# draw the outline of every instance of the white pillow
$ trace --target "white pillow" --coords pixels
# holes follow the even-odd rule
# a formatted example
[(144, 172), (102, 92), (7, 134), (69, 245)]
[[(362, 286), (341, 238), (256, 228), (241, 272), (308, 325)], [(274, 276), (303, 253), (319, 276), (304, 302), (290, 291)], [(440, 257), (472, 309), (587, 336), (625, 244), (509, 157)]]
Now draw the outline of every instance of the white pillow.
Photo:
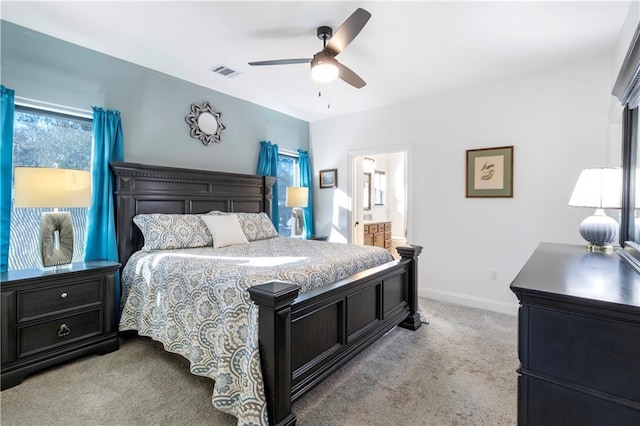
[(206, 214), (209, 215), (236, 215), (243, 231), (249, 242), (254, 241), (278, 237), (279, 235), (268, 215), (264, 212), (258, 213), (245, 213), (241, 212), (237, 213), (230, 213), (218, 211), (211, 211)]
[(213, 237), (213, 244), (214, 248), (224, 247), (234, 245), (247, 244), (248, 241), (240, 225), (236, 215), (230, 214), (232, 215), (202, 215), (201, 218), (202, 218)]

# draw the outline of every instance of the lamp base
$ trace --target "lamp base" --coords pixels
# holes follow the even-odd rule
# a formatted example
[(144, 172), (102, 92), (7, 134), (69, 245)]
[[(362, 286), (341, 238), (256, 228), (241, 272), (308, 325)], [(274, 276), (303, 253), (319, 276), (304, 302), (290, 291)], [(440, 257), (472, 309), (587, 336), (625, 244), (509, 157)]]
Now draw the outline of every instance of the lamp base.
[(74, 241), (72, 220), (70, 212), (45, 212), (42, 214), (41, 231), (41, 252), (43, 264), (46, 267), (56, 266), (68, 264), (72, 262)]
[(295, 238), (303, 238), (304, 226), (304, 215), (302, 209), (298, 207), (292, 207), (292, 215), (295, 220), (295, 225), (291, 236)]
[(586, 246), (587, 251), (594, 252), (604, 252), (608, 253), (613, 252), (613, 246), (611, 245), (597, 245), (590, 243)]
[(602, 209), (597, 209), (594, 215), (583, 220), (579, 228), (581, 236), (588, 242), (587, 249), (590, 251), (608, 251), (613, 249), (612, 244), (618, 239), (619, 225), (614, 219), (606, 215)]

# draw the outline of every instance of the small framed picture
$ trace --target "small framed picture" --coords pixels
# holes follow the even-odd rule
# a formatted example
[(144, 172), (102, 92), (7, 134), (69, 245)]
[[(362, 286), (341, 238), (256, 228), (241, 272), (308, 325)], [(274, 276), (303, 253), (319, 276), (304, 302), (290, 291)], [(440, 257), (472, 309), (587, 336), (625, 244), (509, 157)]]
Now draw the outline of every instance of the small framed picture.
[(337, 169), (328, 169), (324, 170), (319, 170), (319, 188), (337, 188)]
[(487, 198), (496, 197), (513, 198), (513, 146), (506, 146), (493, 148), (466, 150), (466, 198)]

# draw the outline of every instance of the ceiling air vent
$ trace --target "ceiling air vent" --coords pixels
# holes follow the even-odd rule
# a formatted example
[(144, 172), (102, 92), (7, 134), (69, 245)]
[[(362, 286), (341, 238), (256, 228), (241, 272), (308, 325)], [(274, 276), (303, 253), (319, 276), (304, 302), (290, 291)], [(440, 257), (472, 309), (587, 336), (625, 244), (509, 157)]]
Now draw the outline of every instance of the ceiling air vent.
[(231, 78), (236, 76), (240, 74), (241, 73), (228, 67), (224, 65), (220, 64), (213, 67), (211, 70), (213, 72), (228, 78)]

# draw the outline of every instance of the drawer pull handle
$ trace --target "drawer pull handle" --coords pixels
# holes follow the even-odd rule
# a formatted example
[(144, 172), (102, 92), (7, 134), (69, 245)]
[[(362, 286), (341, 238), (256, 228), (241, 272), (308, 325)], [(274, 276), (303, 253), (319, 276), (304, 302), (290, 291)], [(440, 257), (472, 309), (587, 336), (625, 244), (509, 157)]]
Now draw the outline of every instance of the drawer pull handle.
[(71, 331), (69, 327), (65, 324), (61, 324), (57, 333), (60, 338), (67, 336)]
[(65, 292), (64, 292), (59, 296), (64, 299), (65, 298), (69, 295)]

